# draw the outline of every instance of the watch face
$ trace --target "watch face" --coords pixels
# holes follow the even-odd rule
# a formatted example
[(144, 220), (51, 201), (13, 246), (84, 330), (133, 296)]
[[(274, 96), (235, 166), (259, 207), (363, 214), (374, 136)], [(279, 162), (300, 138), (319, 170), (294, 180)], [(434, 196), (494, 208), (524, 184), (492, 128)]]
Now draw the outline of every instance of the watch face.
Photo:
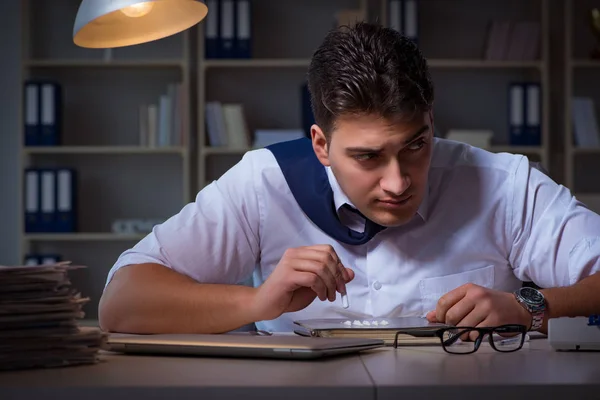
[(526, 287), (525, 288), (521, 288), (520, 293), (524, 300), (532, 304), (543, 304), (544, 302), (544, 298), (542, 294), (537, 290), (532, 288)]

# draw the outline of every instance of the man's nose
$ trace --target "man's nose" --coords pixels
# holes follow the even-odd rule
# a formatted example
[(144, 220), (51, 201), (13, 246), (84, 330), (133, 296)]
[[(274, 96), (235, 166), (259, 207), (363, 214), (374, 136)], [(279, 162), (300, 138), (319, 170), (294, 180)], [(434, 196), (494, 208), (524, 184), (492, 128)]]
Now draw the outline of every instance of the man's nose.
[(410, 186), (411, 182), (410, 178), (407, 174), (403, 172), (401, 165), (397, 162), (391, 162), (385, 169), (380, 184), (383, 190), (391, 195), (396, 196), (401, 196)]

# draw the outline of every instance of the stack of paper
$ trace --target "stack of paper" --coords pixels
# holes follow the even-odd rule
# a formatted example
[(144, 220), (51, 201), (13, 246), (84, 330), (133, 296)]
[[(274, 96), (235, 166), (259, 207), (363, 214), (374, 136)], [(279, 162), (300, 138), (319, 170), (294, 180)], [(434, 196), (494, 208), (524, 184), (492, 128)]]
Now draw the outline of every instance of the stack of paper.
[(296, 334), (320, 337), (337, 337), (370, 338), (383, 340), (388, 345), (392, 345), (398, 332), (398, 345), (440, 345), (440, 339), (435, 335), (435, 331), (449, 325), (428, 322), (425, 318), (417, 317), (398, 317), (394, 318), (378, 318), (365, 320), (353, 319), (340, 319), (336, 318), (326, 319), (314, 319), (293, 321), (305, 330), (296, 330)]
[(69, 270), (84, 267), (71, 265), (67, 262), (52, 265), (0, 267), (0, 370), (45, 367), (54, 367), (95, 363), (98, 359), (98, 351), (105, 343), (107, 335), (97, 328), (80, 328), (76, 322), (84, 316), (82, 307), (90, 298), (84, 298), (71, 284), (68, 274)]

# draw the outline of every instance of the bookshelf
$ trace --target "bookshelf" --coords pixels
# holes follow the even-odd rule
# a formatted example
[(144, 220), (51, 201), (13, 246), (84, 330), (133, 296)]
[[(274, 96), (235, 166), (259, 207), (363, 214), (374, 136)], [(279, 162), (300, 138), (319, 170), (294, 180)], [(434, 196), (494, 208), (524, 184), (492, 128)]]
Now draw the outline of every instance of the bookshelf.
[(542, 70), (545, 66), (544, 62), (534, 61), (512, 61), (508, 60), (504, 61), (469, 59), (434, 59), (436, 58), (427, 60), (430, 68), (456, 68), (460, 69), (464, 68), (485, 69), (537, 69)]
[(576, 197), (596, 212), (600, 212), (600, 185), (594, 174), (585, 171), (596, 171), (600, 165), (600, 147), (586, 147), (575, 144), (575, 130), (573, 121), (572, 100), (573, 96), (591, 98), (594, 104), (593, 113), (598, 118), (600, 99), (600, 60), (591, 59), (590, 52), (596, 43), (590, 25), (590, 10), (598, 7), (597, 2), (586, 0), (571, 1), (567, 0), (563, 3), (565, 7), (564, 20), (565, 48), (565, 71), (564, 88), (565, 98), (564, 105), (565, 125), (564, 129), (565, 173), (566, 186), (573, 192)]
[(77, 233), (69, 234), (26, 234), (25, 238), (32, 242), (39, 242), (43, 241), (48, 242), (103, 242), (126, 241), (137, 241), (143, 238), (145, 235), (131, 234), (103, 233)]
[(187, 149), (184, 147), (163, 147), (151, 148), (139, 146), (47, 146), (24, 146), (22, 150), (24, 155), (47, 154), (53, 154), (57, 155), (62, 154), (176, 154), (185, 155)]
[[(161, 40), (134, 46), (107, 50), (78, 48), (72, 41), (72, 27), (80, 1), (68, 0), (41, 2), (23, 1), (22, 12), (23, 41), (22, 56), (22, 82), (35, 78), (56, 81), (62, 88), (60, 146), (25, 146), (25, 125), (21, 122), (20, 175), (20, 254), (23, 261), (27, 254), (55, 254), (74, 263), (89, 267), (74, 274), (75, 286), (92, 299), (85, 309), (87, 319), (97, 319), (97, 307), (109, 269), (120, 254), (146, 235), (113, 233), (112, 222), (121, 219), (167, 219), (192, 199), (191, 169), (193, 140), (191, 123), (184, 124), (181, 143), (161, 146), (144, 145), (140, 140), (139, 106), (143, 104), (158, 104), (159, 97), (166, 93), (168, 84), (180, 83), (187, 100), (181, 104), (188, 109), (182, 114), (189, 119), (192, 60), (191, 43), (192, 34), (189, 30)], [(26, 232), (25, 227), (25, 168), (72, 168), (77, 174), (76, 192), (77, 228), (76, 232)], [(26, 102), (23, 92), (20, 120), (24, 122)]]
[[(171, 60), (167, 59), (163, 60), (158, 59), (136, 60), (80, 60), (58, 59), (54, 60), (34, 59), (24, 61), (24, 66), (31, 68), (39, 67), (56, 68), (76, 68), (80, 67), (85, 68), (93, 67), (98, 68), (186, 68), (186, 60)], [(103, 51), (104, 54), (111, 54), (106, 52)]]
[(308, 68), (310, 62), (309, 58), (301, 59), (303, 58), (295, 59), (248, 59), (222, 60), (212, 59), (204, 60), (200, 67), (206, 70), (213, 68), (289, 68)]
[[(483, 4), (475, 0), (423, 0), (418, 2), (419, 44), (429, 62), (437, 92), (435, 111), (436, 126), (444, 136), (449, 129), (491, 129), (495, 132), (491, 151), (523, 154), (550, 169), (549, 82), (549, 45), (548, 40), (549, 0), (511, 1), (494, 1)], [(197, 181), (199, 189), (218, 177), (241, 158), (247, 149), (208, 146), (204, 105), (209, 101), (243, 103), (249, 132), (262, 128), (301, 128), (300, 85), (309, 65), (312, 52), (319, 44), (328, 29), (334, 26), (334, 13), (345, 8), (360, 8), (367, 11), (367, 20), (386, 23), (388, 0), (384, 0), (311, 2), (300, 5), (288, 0), (273, 5), (263, 0), (254, 0), (252, 11), (253, 35), (252, 40), (253, 56), (248, 59), (204, 59), (204, 21), (198, 30), (198, 44), (199, 64), (197, 80), (198, 111), (197, 122), (199, 143), (198, 150)], [(510, 81), (538, 81), (541, 88), (542, 129), (540, 146), (513, 146), (509, 145), (507, 85)], [(485, 60), (483, 55), (489, 21), (494, 19), (533, 20), (540, 23), (539, 58), (531, 60)], [(303, 28), (301, 38), (297, 32), (300, 26), (310, 22), (310, 34)], [(481, 87), (500, 96), (481, 96)], [(440, 41), (440, 31), (445, 37)]]
[[(237, 162), (249, 148), (210, 147), (207, 140), (205, 106), (208, 101), (243, 104), (248, 130), (302, 128), (301, 86), (304, 82), (312, 53), (335, 23), (335, 13), (343, 9), (365, 9), (368, 21), (386, 21), (387, 0), (270, 1), (252, 0), (252, 59), (204, 59), (204, 20), (196, 28), (153, 42), (108, 51), (77, 48), (72, 42), (72, 26), (79, 2), (74, 0), (35, 3), (29, 0), (23, 3), (23, 45), (22, 78), (43, 77), (62, 82), (64, 92), (62, 146), (24, 146), (25, 131), (21, 131), (21, 183), (24, 169), (31, 166), (49, 167), (68, 166), (78, 171), (78, 231), (67, 233), (28, 233), (24, 231), (24, 210), (20, 210), (20, 252), (22, 257), (31, 252), (60, 254), (64, 259), (90, 266), (77, 275), (77, 285), (93, 300), (86, 310), (89, 318), (96, 318), (97, 305), (108, 271), (120, 253), (137, 242), (144, 235), (112, 233), (111, 222), (122, 218), (167, 218), (176, 213), (204, 186), (221, 175)], [(484, 5), (478, 0), (421, 0), (419, 4), (419, 44), (429, 61), (436, 89), (435, 119), (438, 130), (444, 135), (449, 129), (491, 129), (496, 133), (491, 151), (521, 153), (549, 167), (549, 77), (548, 0), (491, 0)], [(138, 145), (138, 104), (155, 101), (170, 82), (180, 82), (190, 91), (189, 120), (185, 143), (181, 146), (147, 147)], [(514, 80), (537, 80), (542, 87), (542, 146), (511, 146), (508, 141), (507, 104), (507, 83)], [(541, 22), (540, 58), (528, 61), (483, 59), (488, 21), (496, 18), (531, 19)], [(578, 57), (572, 65), (592, 73), (599, 64)], [(583, 156), (594, 151), (579, 149), (571, 152)], [(481, 97), (482, 90), (499, 95)], [(25, 112), (21, 106), (21, 122)]]
[[(550, 169), (550, 124), (549, 115), (550, 99), (549, 22), (550, 5), (548, 0), (508, 1), (492, 1), (484, 3), (472, 0), (427, 0), (418, 2), (418, 43), (428, 61), (436, 89), (436, 100), (434, 108), (436, 126), (444, 137), (449, 129), (491, 129), (494, 133), (490, 151), (522, 154)], [(507, 84), (516, 81), (539, 81), (541, 92), (541, 144), (537, 146), (509, 145), (508, 100)], [(539, 55), (535, 60), (485, 59), (484, 54), (491, 21), (538, 21), (540, 29)], [(381, 20), (388, 22), (389, 0), (380, 0)], [(489, 93), (502, 94), (499, 96), (481, 96), (482, 87)], [(441, 33), (445, 39), (440, 40)]]
[(251, 7), (252, 41), (252, 58), (234, 59), (205, 58), (204, 37), (206, 20), (201, 23), (197, 32), (198, 67), (197, 72), (197, 126), (198, 132), (197, 163), (197, 185), (199, 189), (218, 177), (238, 161), (249, 148), (212, 147), (208, 145), (206, 125), (205, 104), (210, 101), (220, 101), (224, 103), (240, 103), (244, 106), (245, 119), (250, 133), (259, 128), (274, 129), (301, 128), (301, 86), (304, 81), (312, 53), (329, 29), (335, 25), (335, 13), (342, 9), (359, 9), (366, 10), (369, 5), (367, 0), (335, 0), (324, 2), (309, 1), (301, 2), (290, 0), (271, 2), (264, 0), (253, 0)]

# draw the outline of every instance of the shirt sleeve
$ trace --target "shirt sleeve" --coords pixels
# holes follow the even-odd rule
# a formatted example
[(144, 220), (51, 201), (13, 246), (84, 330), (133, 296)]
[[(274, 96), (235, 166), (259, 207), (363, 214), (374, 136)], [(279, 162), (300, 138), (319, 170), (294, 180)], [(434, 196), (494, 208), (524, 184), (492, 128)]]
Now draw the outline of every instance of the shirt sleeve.
[(531, 281), (543, 288), (569, 286), (588, 276), (600, 271), (600, 216), (589, 209), (574, 197), (568, 188), (558, 184), (537, 169), (530, 166), (527, 158), (523, 157), (519, 163), (509, 183), (512, 190), (508, 205), (508, 221), (509, 233), (513, 243), (509, 253), (509, 261), (513, 268), (516, 276), (523, 281)]
[(196, 195), (195, 201), (184, 206), (178, 213), (159, 225), (155, 226), (152, 232), (131, 248), (122, 253), (108, 273), (106, 286), (118, 269), (131, 264), (154, 263), (163, 265), (203, 283), (212, 283), (235, 284), (247, 279), (252, 274), (259, 255), (259, 228), (261, 219), (258, 194), (256, 189), (257, 173), (256, 161), (258, 150), (246, 154), (241, 161), (231, 168), (216, 181), (208, 185)]

